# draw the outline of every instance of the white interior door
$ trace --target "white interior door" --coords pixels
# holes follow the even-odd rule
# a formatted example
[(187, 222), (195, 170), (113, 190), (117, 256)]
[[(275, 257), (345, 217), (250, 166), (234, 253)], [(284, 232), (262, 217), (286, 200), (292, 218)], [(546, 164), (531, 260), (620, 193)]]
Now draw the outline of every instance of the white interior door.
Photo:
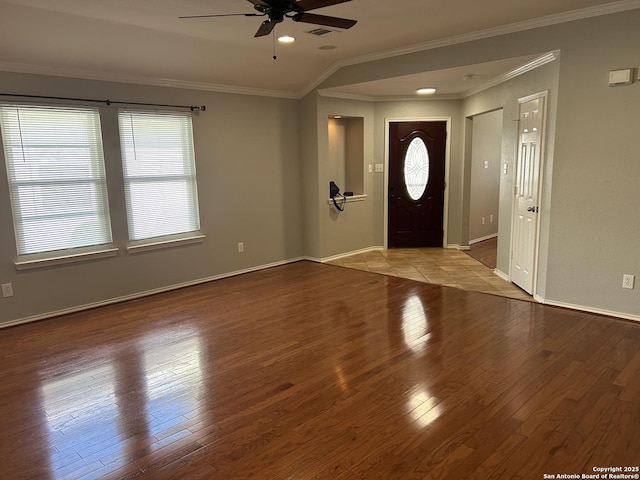
[(534, 98), (520, 99), (519, 124), (519, 143), (516, 167), (515, 205), (513, 225), (512, 244), (511, 281), (530, 294), (533, 294), (536, 268), (536, 252), (538, 232), (539, 196), (539, 185), (543, 131), (544, 126), (545, 94), (540, 94)]

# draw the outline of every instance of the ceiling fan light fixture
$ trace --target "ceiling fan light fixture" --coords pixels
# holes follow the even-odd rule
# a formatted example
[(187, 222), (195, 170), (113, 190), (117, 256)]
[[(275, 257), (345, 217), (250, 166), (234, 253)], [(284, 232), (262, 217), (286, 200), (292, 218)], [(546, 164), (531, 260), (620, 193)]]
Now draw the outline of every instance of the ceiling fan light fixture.
[(416, 93), (420, 95), (428, 95), (433, 94), (436, 92), (436, 88), (434, 87), (423, 87), (418, 89), (417, 89)]
[(284, 36), (280, 36), (277, 41), (283, 44), (290, 44), (294, 42), (295, 40), (295, 38), (291, 36), (285, 35)]

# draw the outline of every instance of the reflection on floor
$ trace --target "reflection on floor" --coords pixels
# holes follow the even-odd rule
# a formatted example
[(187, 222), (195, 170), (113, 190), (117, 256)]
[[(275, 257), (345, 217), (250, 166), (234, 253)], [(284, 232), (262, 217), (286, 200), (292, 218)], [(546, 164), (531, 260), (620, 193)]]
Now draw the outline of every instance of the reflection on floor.
[(471, 250), (465, 251), (466, 254), (474, 258), (489, 268), (493, 270), (497, 267), (497, 237), (492, 238), (469, 245)]
[(533, 301), (532, 297), (511, 283), (504, 280), (494, 274), (492, 270), (468, 255), (458, 250), (437, 248), (420, 248), (418, 249), (400, 249), (378, 250), (344, 257), (327, 262), (328, 264), (410, 279), (419, 281), (453, 287), (471, 291), (475, 291), (524, 300)]

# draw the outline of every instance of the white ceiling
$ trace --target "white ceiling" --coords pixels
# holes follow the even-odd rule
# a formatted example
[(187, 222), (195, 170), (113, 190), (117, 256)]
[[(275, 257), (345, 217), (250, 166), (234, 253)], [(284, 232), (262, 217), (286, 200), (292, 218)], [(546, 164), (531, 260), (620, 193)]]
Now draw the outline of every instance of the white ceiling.
[[(402, 49), (481, 32), (485, 35), (526, 28), (546, 23), (640, 7), (640, 0), (460, 0), (447, 2), (432, 0), (357, 0), (317, 10), (313, 13), (356, 19), (359, 24), (348, 30), (338, 31), (325, 38), (305, 33), (315, 26), (287, 20), (276, 27), (275, 34), (295, 36), (294, 45), (276, 45), (277, 60), (272, 59), (274, 44), (272, 36), (253, 38), (262, 18), (252, 17), (228, 17), (197, 19), (177, 19), (182, 15), (255, 12), (247, 0), (0, 0), (0, 70), (27, 72), (152, 84), (163, 84), (224, 91), (243, 90), (249, 92), (297, 97), (314, 87), (329, 72), (344, 64), (352, 64), (383, 52), (390, 55)], [(450, 85), (438, 92), (448, 95), (458, 95), (530, 61), (530, 56), (424, 75), (342, 88), (344, 94), (375, 96), (409, 95), (417, 84)], [(475, 74), (471, 82), (461, 80), (466, 73)], [(319, 49), (328, 45), (337, 47), (331, 50)]]

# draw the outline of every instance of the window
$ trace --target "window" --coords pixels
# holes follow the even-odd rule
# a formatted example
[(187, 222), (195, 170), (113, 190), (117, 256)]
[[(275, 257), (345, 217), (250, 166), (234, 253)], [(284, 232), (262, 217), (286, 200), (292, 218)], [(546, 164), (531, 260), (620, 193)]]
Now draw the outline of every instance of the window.
[(414, 138), (408, 146), (404, 161), (404, 179), (408, 194), (412, 200), (419, 200), (423, 195), (428, 184), (429, 176), (429, 156), (427, 148), (424, 142), (421, 138)]
[(22, 105), (0, 105), (0, 119), (18, 252), (19, 256), (108, 244), (112, 241), (105, 177), (99, 111), (93, 108), (76, 108)]
[(197, 193), (195, 164), (191, 118), (190, 114), (129, 111), (119, 111), (119, 120), (129, 232), (130, 240), (140, 240), (198, 231), (200, 227)]

